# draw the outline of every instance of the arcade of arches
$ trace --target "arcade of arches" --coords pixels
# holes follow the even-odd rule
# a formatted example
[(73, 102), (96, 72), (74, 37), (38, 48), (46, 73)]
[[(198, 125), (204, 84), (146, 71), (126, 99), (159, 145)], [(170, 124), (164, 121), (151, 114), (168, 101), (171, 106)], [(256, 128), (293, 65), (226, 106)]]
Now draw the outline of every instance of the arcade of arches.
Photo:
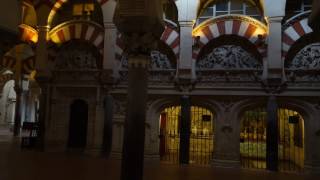
[[(144, 97), (139, 92), (146, 91), (148, 96), (145, 100), (146, 105), (142, 113), (145, 118), (144, 158), (154, 160), (163, 164), (186, 164), (190, 166), (207, 166), (270, 170), (286, 172), (320, 172), (320, 33), (313, 30), (307, 23), (312, 1), (306, 0), (287, 1), (281, 0), (274, 6), (284, 7), (271, 9), (269, 1), (249, 0), (161, 0), (161, 8), (164, 30), (152, 49), (135, 59), (128, 52), (128, 44), (134, 47), (136, 42), (131, 41), (118, 29), (113, 19), (117, 0), (51, 0), (44, 4), (42, 0), (23, 0), (20, 5), (21, 21), (14, 27), (15, 32), (3, 32), (1, 23), (0, 34), (7, 33), (6, 39), (1, 40), (0, 92), (0, 143), (13, 136), (21, 138), (22, 147), (41, 148), (45, 151), (63, 152), (76, 150), (84, 153), (105, 155), (110, 158), (119, 159), (125, 151), (126, 126), (138, 126), (126, 122), (128, 113), (143, 107)], [(140, 98), (142, 102), (128, 103), (127, 97), (132, 87), (136, 99)]]

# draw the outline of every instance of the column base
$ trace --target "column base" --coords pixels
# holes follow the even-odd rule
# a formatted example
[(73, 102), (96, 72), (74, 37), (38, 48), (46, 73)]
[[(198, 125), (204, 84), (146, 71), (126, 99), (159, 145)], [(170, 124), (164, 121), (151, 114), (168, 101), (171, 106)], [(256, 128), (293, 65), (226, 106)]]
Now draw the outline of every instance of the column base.
[(48, 152), (63, 152), (67, 151), (67, 148), (64, 142), (56, 141), (45, 141), (43, 149), (43, 151)]
[(236, 160), (232, 160), (220, 159), (214, 159), (211, 161), (211, 165), (214, 167), (225, 168), (238, 168), (242, 167), (240, 165), (240, 161)]
[(98, 148), (86, 148), (84, 152), (84, 154), (94, 157), (98, 157), (102, 156), (102, 149)]
[(120, 160), (122, 159), (122, 153), (120, 152), (111, 152), (109, 157), (111, 158), (109, 159)]
[(315, 174), (320, 175), (320, 162), (318, 165), (318, 163), (316, 164), (305, 164), (304, 168), (304, 172), (307, 174)]
[(160, 156), (156, 154), (145, 154), (144, 157), (145, 160), (160, 161)]

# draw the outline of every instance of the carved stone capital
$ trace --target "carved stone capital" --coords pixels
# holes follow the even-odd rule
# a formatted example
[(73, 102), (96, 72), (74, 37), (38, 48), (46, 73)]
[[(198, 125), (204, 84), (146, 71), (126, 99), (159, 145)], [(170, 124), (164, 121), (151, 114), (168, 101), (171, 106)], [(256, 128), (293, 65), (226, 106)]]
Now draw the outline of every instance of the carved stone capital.
[(262, 85), (264, 89), (267, 93), (275, 94), (279, 94), (280, 93), (285, 89), (287, 85), (286, 84), (283, 80), (282, 78), (268, 78), (262, 81)]
[(186, 94), (190, 92), (194, 89), (196, 81), (194, 79), (182, 77), (177, 77), (175, 80), (175, 87), (180, 91), (186, 93)]
[(137, 55), (141, 54), (150, 56), (150, 54), (151, 50), (156, 49), (158, 40), (159, 38), (154, 36), (152, 33), (148, 32), (149, 33), (145, 33), (141, 34), (137, 33), (123, 34), (122, 39), (124, 43), (125, 49), (125, 53), (129, 56), (133, 55)]
[(149, 66), (150, 60), (149, 56), (143, 55), (131, 55), (130, 57), (129, 55), (128, 63), (128, 67), (131, 68), (139, 68), (139, 67), (143, 68), (147, 68)]
[(100, 82), (103, 88), (104, 89), (108, 91), (110, 91), (112, 89), (119, 83), (119, 79), (114, 77), (113, 74), (112, 70), (102, 70), (99, 75), (98, 78), (98, 79)]

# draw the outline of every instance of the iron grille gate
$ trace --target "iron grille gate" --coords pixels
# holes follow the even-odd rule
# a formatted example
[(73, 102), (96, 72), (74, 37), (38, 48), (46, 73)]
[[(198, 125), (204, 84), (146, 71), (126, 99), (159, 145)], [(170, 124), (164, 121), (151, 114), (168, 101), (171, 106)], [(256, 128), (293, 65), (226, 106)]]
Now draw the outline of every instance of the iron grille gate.
[[(191, 124), (190, 135), (189, 158), (189, 164), (200, 165), (208, 165), (213, 155), (213, 113), (206, 109), (201, 107), (193, 106), (191, 108)], [(167, 108), (161, 113), (160, 118), (160, 157), (163, 162), (174, 163), (176, 164), (179, 163), (180, 131), (180, 122), (181, 106), (173, 106)]]
[[(278, 145), (278, 169), (281, 171), (290, 171), (299, 172), (303, 170), (304, 162), (304, 125), (302, 116), (298, 112), (291, 110), (282, 108), (278, 110), (278, 126), (279, 130)], [(247, 168), (262, 169), (266, 169), (266, 135), (267, 113), (265, 108), (255, 108), (257, 109), (246, 111), (241, 119), (240, 148), (240, 159), (242, 167)]]

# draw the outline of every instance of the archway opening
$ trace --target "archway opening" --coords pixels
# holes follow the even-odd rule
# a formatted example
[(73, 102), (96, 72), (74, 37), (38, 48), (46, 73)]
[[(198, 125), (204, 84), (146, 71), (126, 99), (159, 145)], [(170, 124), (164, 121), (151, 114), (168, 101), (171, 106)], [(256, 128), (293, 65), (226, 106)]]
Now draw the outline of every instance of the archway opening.
[[(196, 165), (209, 165), (211, 160), (213, 156), (214, 142), (214, 114), (210, 110), (203, 107), (195, 106), (191, 106), (191, 112), (190, 117), (191, 121), (189, 141), (190, 141), (189, 148), (189, 164)], [(179, 163), (179, 157), (181, 122), (181, 106), (172, 106), (166, 108), (161, 112), (160, 117), (160, 149), (159, 149), (161, 161), (168, 163)]]
[(87, 135), (88, 115), (88, 103), (83, 100), (74, 100), (70, 107), (70, 115), (69, 132), (68, 147), (71, 148), (85, 148), (86, 144)]
[[(277, 169), (280, 171), (301, 172), (304, 166), (304, 121), (302, 116), (296, 111), (284, 108), (278, 108), (278, 135), (278, 165)], [(240, 135), (240, 158), (242, 168), (259, 169), (266, 169), (267, 165), (267, 142), (267, 113), (266, 108), (261, 107), (245, 111), (241, 118)]]

